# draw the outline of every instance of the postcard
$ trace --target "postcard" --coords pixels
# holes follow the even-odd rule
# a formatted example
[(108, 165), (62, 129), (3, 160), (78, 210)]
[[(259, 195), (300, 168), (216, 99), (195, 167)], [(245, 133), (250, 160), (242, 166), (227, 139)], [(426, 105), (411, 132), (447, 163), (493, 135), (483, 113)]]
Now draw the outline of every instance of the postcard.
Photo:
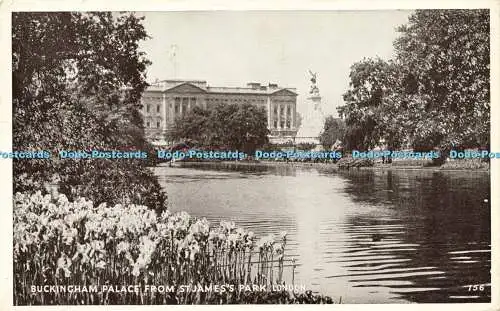
[(486, 2), (476, 5), (446, 2), (399, 5), (373, 1), (366, 8), (345, 3), (247, 6), (228, 5), (187, 7), (175, 2), (111, 4), (79, 3), (29, 7), (27, 3), (15, 1), (2, 9), (6, 27), (6, 84), (2, 106), (0, 163), (6, 172), (1, 196), (8, 213), (1, 225), (12, 230), (4, 239), (7, 306), (112, 306), (313, 304), (407, 306), (421, 304), (437, 309), (452, 303), (458, 308), (493, 310), (498, 304), (498, 283), (494, 268), (495, 214), (499, 203), (493, 190), (500, 152), (494, 128), (498, 107), (498, 2)]

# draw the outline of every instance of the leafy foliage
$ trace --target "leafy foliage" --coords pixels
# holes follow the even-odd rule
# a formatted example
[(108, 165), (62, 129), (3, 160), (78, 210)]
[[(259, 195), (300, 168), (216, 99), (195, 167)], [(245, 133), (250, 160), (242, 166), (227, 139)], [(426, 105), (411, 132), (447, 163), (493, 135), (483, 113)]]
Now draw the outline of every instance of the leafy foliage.
[(173, 138), (178, 140), (185, 139), (191, 139), (197, 141), (206, 146), (221, 146), (246, 152), (252, 152), (257, 148), (268, 142), (267, 115), (264, 109), (251, 104), (218, 104), (207, 108), (207, 109), (197, 106), (180, 118), (176, 119), (174, 127)]
[(402, 144), (409, 145), (418, 150), (429, 150), (436, 147), (445, 151), (453, 147), (489, 147), (490, 102), (489, 97), (489, 12), (485, 10), (417, 10), (409, 19), (407, 24), (399, 27), (400, 36), (394, 43), (396, 58), (387, 62), (380, 59), (366, 59), (353, 65), (350, 74), (350, 88), (344, 95), (345, 104), (338, 109), (340, 114), (345, 117), (347, 128), (345, 145), (349, 149), (366, 149), (374, 147), (383, 139), (390, 149), (396, 148)]
[[(131, 14), (122, 14), (106, 12), (58, 12), (54, 13), (20, 12), (12, 15), (13, 99), (13, 147), (18, 150), (47, 150), (53, 152), (50, 160), (14, 160), (15, 190), (41, 188), (44, 184), (53, 182), (70, 183), (60, 188), (69, 196), (84, 195), (99, 202), (106, 201), (113, 203), (131, 188), (158, 188), (157, 181), (148, 174), (144, 163), (137, 162), (133, 164), (118, 160), (113, 161), (91, 160), (61, 160), (56, 153), (60, 150), (88, 150), (92, 149), (113, 150), (123, 149), (145, 150), (149, 147), (144, 138), (142, 119), (140, 113), (140, 97), (147, 84), (145, 80), (145, 69), (150, 63), (138, 48), (139, 41), (148, 38), (140, 19)], [(122, 187), (96, 195), (99, 189), (85, 186), (91, 184), (97, 187), (119, 179)], [(148, 196), (145, 192), (138, 190), (141, 197)], [(145, 179), (134, 179), (140, 175)], [(164, 193), (159, 200), (165, 200)]]
[(372, 148), (379, 144), (382, 139), (386, 141), (390, 147), (398, 147), (401, 142), (400, 131), (390, 119), (390, 115), (394, 113), (394, 108), (384, 101), (387, 97), (389, 93), (393, 91), (398, 76), (397, 67), (393, 62), (386, 62), (379, 58), (374, 59), (365, 59), (352, 65), (350, 76), (350, 88), (343, 96), (344, 100), (346, 104), (338, 109), (339, 113), (345, 117), (346, 127), (346, 138), (345, 145), (346, 149), (351, 150), (355, 149), (364, 150)]
[(345, 125), (342, 119), (336, 118), (332, 116), (328, 116), (325, 121), (324, 128), (319, 137), (319, 140), (325, 150), (329, 150), (337, 141), (342, 141), (344, 137), (345, 133)]
[(442, 147), (467, 145), (472, 147), (489, 145), (490, 104), (489, 81), (490, 51), (489, 12), (485, 10), (420, 10), (410, 17), (408, 24), (400, 27), (401, 37), (394, 43), (398, 61), (401, 65), (404, 76), (403, 86), (411, 101), (419, 103), (419, 114), (415, 115), (413, 136), (417, 141), (432, 138)]

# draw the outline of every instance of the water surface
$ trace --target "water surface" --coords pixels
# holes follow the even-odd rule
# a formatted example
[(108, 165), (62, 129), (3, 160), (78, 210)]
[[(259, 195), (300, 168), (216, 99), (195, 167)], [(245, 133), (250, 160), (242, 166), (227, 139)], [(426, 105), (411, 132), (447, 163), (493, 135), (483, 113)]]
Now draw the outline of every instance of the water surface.
[[(490, 275), (490, 175), (484, 172), (436, 172), (420, 170), (408, 171), (376, 171), (362, 170), (335, 172), (312, 168), (280, 167), (246, 167), (234, 169), (223, 165), (217, 166), (176, 168), (160, 166), (154, 169), (168, 194), (171, 211), (186, 211), (194, 216), (205, 217), (216, 224), (221, 220), (231, 220), (259, 235), (276, 234), (284, 230), (288, 231), (287, 257), (296, 259), (295, 283), (302, 284), (316, 292), (329, 295), (346, 303), (462, 302), (489, 302), (491, 298)], [(469, 291), (469, 285), (485, 284), (484, 291)]]

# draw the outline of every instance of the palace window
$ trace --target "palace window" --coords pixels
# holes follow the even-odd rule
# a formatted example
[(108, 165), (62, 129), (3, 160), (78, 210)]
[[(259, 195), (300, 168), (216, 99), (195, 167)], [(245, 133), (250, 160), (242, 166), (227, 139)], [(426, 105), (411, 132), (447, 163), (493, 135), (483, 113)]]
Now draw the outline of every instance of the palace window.
[(159, 121), (156, 122), (156, 127), (159, 128), (162, 126), (160, 124), (162, 123)]
[(160, 105), (158, 104), (156, 108), (157, 108), (156, 111), (158, 114), (160, 111)]
[(284, 128), (284, 121), (281, 121), (280, 124), (280, 128)]
[(286, 128), (290, 129), (288, 128), (292, 127), (290, 126), (290, 122), (288, 119), (286, 122)]
[(150, 104), (146, 105), (146, 112), (149, 113), (150, 111), (150, 105), (148, 105)]
[(148, 127), (150, 127), (150, 123), (148, 120), (146, 123), (146, 127), (150, 128)]
[(274, 128), (277, 128), (277, 121), (274, 121)]

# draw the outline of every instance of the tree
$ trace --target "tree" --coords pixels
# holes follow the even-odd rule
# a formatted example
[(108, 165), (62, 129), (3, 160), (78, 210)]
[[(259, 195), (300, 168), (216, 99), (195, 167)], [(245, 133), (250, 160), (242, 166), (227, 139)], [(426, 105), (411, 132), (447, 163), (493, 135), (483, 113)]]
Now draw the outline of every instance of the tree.
[(409, 17), (409, 23), (399, 27), (400, 37), (395, 41), (396, 59), (401, 66), (403, 74), (402, 85), (407, 102), (410, 106), (407, 113), (412, 115), (411, 127), (413, 130), (411, 134), (413, 145), (421, 145), (428, 141), (429, 147), (436, 146), (446, 149), (456, 146), (476, 147), (489, 145), (490, 110), (489, 89), (490, 45), (489, 10), (418, 10)]
[[(94, 196), (98, 189), (90, 189), (84, 186), (92, 174), (100, 175), (101, 181), (91, 182), (98, 187), (110, 180), (121, 180), (122, 188), (115, 188), (116, 194), (108, 196), (110, 204), (116, 203), (119, 197), (130, 199), (138, 194), (142, 199), (134, 203), (143, 203), (147, 194), (145, 188), (159, 190), (158, 182), (148, 172), (144, 164), (137, 160), (133, 161), (114, 160), (112, 165), (109, 161), (100, 159), (84, 160), (60, 160), (56, 152), (61, 149), (78, 150), (100, 149), (111, 150), (124, 148), (142, 150), (147, 147), (143, 131), (140, 98), (147, 84), (145, 80), (145, 69), (150, 63), (138, 48), (138, 43), (148, 37), (140, 20), (132, 14), (121, 14), (105, 12), (59, 12), (55, 13), (19, 12), (12, 15), (13, 104), (13, 147), (19, 150), (48, 150), (54, 153), (50, 160), (14, 160), (15, 190), (34, 189), (58, 179), (62, 191), (71, 198), (79, 195), (86, 196), (98, 203), (106, 199), (106, 195)], [(160, 194), (154, 207), (162, 205), (165, 197)], [(132, 188), (138, 189), (139, 193), (130, 193)], [(142, 180), (134, 178), (138, 176), (147, 177)]]
[(335, 118), (332, 116), (328, 116), (325, 121), (324, 128), (319, 137), (320, 142), (324, 148), (324, 149), (329, 150), (337, 141), (341, 141), (344, 139), (345, 131), (345, 125), (341, 118)]
[(365, 59), (352, 65), (350, 75), (350, 88), (344, 93), (343, 98), (346, 104), (338, 107), (338, 111), (341, 116), (345, 118), (346, 130), (344, 145), (347, 150), (364, 150), (372, 148), (380, 144), (380, 140), (384, 140), (390, 149), (396, 148), (400, 146), (403, 140), (400, 129), (391, 121), (389, 116), (395, 112), (393, 107), (384, 100), (393, 92), (397, 82), (398, 73), (399, 67), (393, 62), (387, 62), (379, 58), (373, 59)]
[(187, 113), (180, 117), (175, 119), (172, 136), (175, 140), (181, 140), (185, 139), (194, 140), (200, 142), (207, 142), (211, 140), (211, 131), (208, 129), (212, 127), (210, 120), (210, 111), (199, 106), (195, 106)]
[(223, 119), (218, 120), (225, 124), (225, 133), (224, 137), (225, 143), (235, 149), (242, 150), (248, 153), (252, 153), (259, 147), (267, 143), (269, 131), (267, 127), (267, 114), (264, 108), (246, 103), (241, 105), (235, 104), (238, 108), (229, 118), (226, 123)]
[(174, 139), (180, 140), (185, 139), (189, 139), (197, 141), (207, 146), (222, 146), (247, 152), (252, 152), (257, 148), (264, 145), (268, 142), (267, 115), (264, 109), (251, 104), (218, 104), (208, 108), (195, 107), (181, 118), (176, 119), (172, 135)]
[(452, 148), (460, 148), (489, 147), (490, 108), (489, 93), (489, 12), (485, 10), (418, 10), (409, 17), (409, 23), (398, 28), (400, 36), (394, 43), (396, 58), (387, 62), (377, 59), (366, 59), (352, 65), (350, 75), (350, 87), (344, 95), (345, 105), (339, 107), (338, 112), (345, 118), (347, 127), (345, 141), (347, 149), (372, 148), (383, 138), (389, 149), (396, 148), (405, 143), (420, 151), (440, 148), (444, 156)]

